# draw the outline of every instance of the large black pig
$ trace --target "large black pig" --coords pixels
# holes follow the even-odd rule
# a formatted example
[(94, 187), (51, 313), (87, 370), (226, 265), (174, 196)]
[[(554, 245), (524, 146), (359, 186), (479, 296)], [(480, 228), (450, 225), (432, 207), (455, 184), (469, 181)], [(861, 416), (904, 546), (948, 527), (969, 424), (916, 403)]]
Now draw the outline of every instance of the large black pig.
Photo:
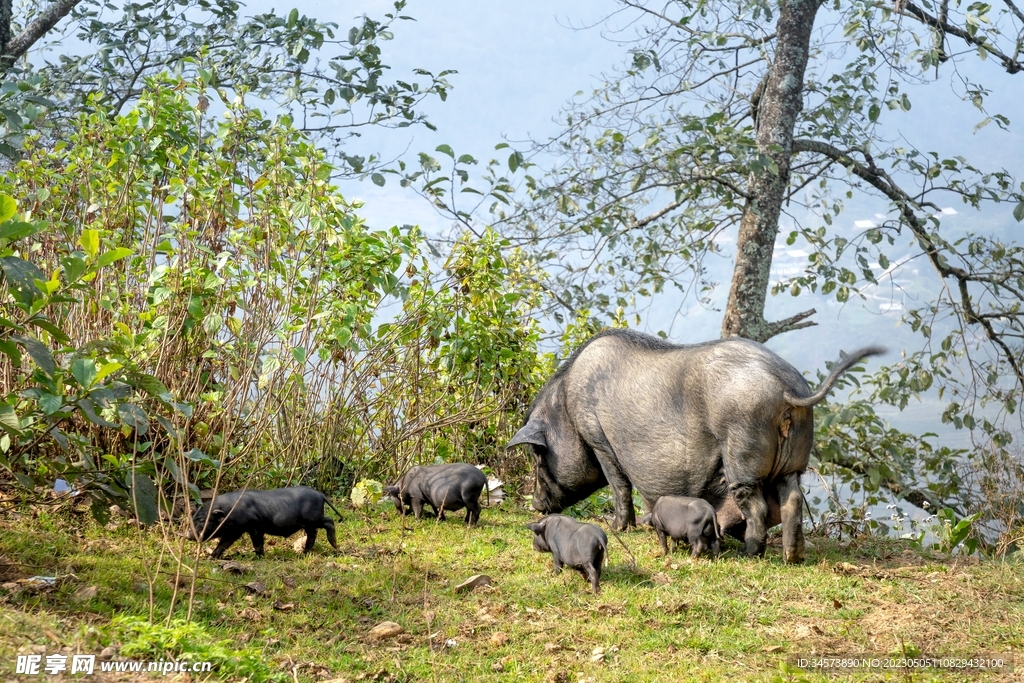
[(340, 518), (341, 514), (320, 492), (306, 486), (298, 486), (267, 490), (246, 490), (221, 494), (195, 512), (187, 536), (191, 540), (205, 541), (215, 537), (221, 539), (211, 557), (218, 558), (243, 535), (248, 533), (257, 556), (263, 556), (265, 535), (288, 537), (303, 529), (306, 533), (304, 552), (312, 551), (319, 528), (323, 528), (332, 547), (338, 549), (334, 521), (325, 516), (324, 505), (328, 505)]
[(597, 334), (564, 362), (536, 396), (523, 425), (507, 446), (531, 444), (535, 463), (534, 508), (542, 512), (558, 512), (608, 484), (614, 492), (616, 529), (636, 524), (631, 490), (638, 490), (648, 510), (664, 494), (706, 498), (716, 509), (721, 530), (743, 525), (746, 554), (763, 555), (768, 527), (783, 522), (783, 559), (789, 563), (803, 561), (802, 496), (799, 480), (808, 463), (813, 437), (813, 405), (823, 400), (839, 376), (865, 357), (883, 352), (878, 348), (861, 349), (840, 360), (814, 394), (798, 370), (757, 342), (736, 338), (691, 345), (678, 345), (630, 330), (614, 329)]
[(594, 594), (599, 593), (602, 564), (607, 547), (607, 538), (602, 529), (592, 524), (578, 522), (570, 517), (558, 514), (551, 514), (537, 522), (525, 525), (535, 533), (533, 547), (537, 552), (551, 552), (553, 556), (554, 574), (559, 575), (563, 564), (579, 572), (590, 581)]
[(479, 501), (480, 493), (487, 484), (487, 478), (480, 469), (472, 465), (460, 463), (414, 466), (401, 477), (395, 485), (384, 487), (384, 493), (390, 496), (400, 514), (405, 514), (409, 506), (417, 519), (421, 519), (424, 504), (432, 506), (435, 515), (443, 519), (445, 511), (456, 511), (465, 507), (467, 511), (465, 520), (467, 525), (472, 526), (478, 522), (481, 509)]
[(668, 541), (669, 537), (677, 544), (683, 540), (690, 545), (692, 557), (699, 558), (707, 549), (713, 558), (718, 555), (720, 534), (715, 509), (704, 499), (679, 496), (662, 496), (655, 504), (652, 510), (638, 520), (638, 524), (648, 524), (656, 530), (665, 556), (669, 553)]

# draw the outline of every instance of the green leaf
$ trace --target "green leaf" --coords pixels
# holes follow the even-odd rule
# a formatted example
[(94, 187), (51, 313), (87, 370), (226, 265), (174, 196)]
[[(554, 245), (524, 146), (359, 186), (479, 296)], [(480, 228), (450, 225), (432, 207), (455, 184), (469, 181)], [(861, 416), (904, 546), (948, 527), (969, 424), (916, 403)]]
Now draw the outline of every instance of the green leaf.
[(46, 277), (39, 268), (32, 263), (18, 257), (8, 256), (0, 258), (0, 268), (8, 281), (10, 292), (18, 303), (29, 306), (44, 295), (35, 284), (35, 280), (45, 281)]
[(31, 223), (18, 221), (9, 221), (0, 226), (0, 238), (12, 241), (19, 240), (37, 233), (46, 227), (45, 222), (35, 222)]
[(97, 497), (98, 498), (93, 498), (90, 508), (93, 517), (100, 525), (106, 525), (109, 520), (109, 508), (110, 510), (109, 500), (102, 499)]
[(868, 115), (869, 121), (873, 122), (877, 121), (880, 113), (880, 107), (877, 103), (873, 103), (869, 108)]
[(169, 393), (165, 384), (159, 379), (152, 375), (141, 373), (133, 375), (130, 381), (133, 385), (143, 390), (152, 397), (160, 399), (165, 395)]
[(48, 375), (52, 377), (56, 371), (56, 364), (49, 348), (38, 340), (33, 338), (20, 335), (12, 335), (10, 339), (23, 346), (28, 354), (39, 367)]
[(143, 409), (139, 406), (127, 403), (122, 403), (117, 406), (117, 411), (123, 422), (125, 424), (134, 428), (140, 436), (147, 434), (149, 430), (148, 417)]
[(0, 194), (0, 223), (4, 223), (12, 218), (15, 214), (17, 210), (17, 203), (13, 198), (5, 194)]
[(158, 520), (158, 491), (149, 476), (133, 470), (129, 479), (129, 493), (132, 506), (139, 521), (146, 525), (152, 524)]
[(88, 256), (91, 257), (95, 257), (99, 249), (99, 231), (92, 229), (83, 229), (79, 242)]
[(1024, 200), (1023, 202), (1018, 203), (1013, 212), (1013, 216), (1015, 220), (1019, 222), (1024, 221)]
[(386, 181), (383, 175), (379, 173), (374, 173), (371, 175), (371, 179), (374, 184), (378, 186), (384, 186)]
[(20, 421), (16, 412), (10, 405), (0, 402), (0, 427), (6, 432), (14, 436), (21, 436)]
[(51, 415), (60, 410), (63, 405), (63, 401), (62, 397), (47, 393), (44, 393), (39, 397), (38, 401), (43, 410), (44, 414)]
[(80, 408), (88, 420), (94, 424), (110, 428), (115, 428), (118, 426), (100, 416), (96, 409), (96, 404), (90, 398), (86, 397), (79, 400), (76, 405)]
[(97, 378), (98, 372), (95, 362), (89, 358), (78, 358), (72, 362), (71, 367), (72, 374), (81, 386), (87, 389), (91, 387)]
[(293, 358), (300, 364), (305, 364), (307, 356), (306, 349), (301, 347), (293, 347), (292, 352)]
[(515, 172), (523, 163), (524, 159), (520, 152), (517, 151), (512, 153), (509, 157), (508, 162), (508, 166), (511, 172)]
[(49, 332), (58, 343), (65, 344), (69, 342), (70, 338), (58, 327), (47, 319), (40, 316), (35, 316), (27, 322)]
[(121, 363), (114, 361), (106, 363), (98, 369), (94, 382), (101, 382), (112, 373), (123, 367)]
[(218, 312), (211, 312), (204, 317), (203, 322), (203, 328), (209, 337), (215, 337), (222, 327), (223, 321), (221, 314)]
[(0, 340), (0, 352), (8, 356), (11, 360), (11, 362), (15, 369), (20, 368), (22, 356), (16, 344), (7, 340)]
[(98, 263), (99, 267), (103, 267), (132, 255), (135, 252), (131, 249), (120, 247), (108, 251), (99, 256)]

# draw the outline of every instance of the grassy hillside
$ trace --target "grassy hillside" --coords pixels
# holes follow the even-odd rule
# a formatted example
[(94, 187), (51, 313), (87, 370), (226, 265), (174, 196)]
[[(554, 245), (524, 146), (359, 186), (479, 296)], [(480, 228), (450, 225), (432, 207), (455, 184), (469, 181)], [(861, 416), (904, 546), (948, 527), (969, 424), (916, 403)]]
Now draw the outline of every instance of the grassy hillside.
[[(350, 511), (339, 527), (340, 553), (333, 552), (322, 537), (308, 557), (295, 553), (292, 540), (268, 539), (267, 557), (256, 559), (247, 538), (236, 544), (221, 563), (201, 558), (195, 578), (191, 625), (166, 619), (173, 598), (175, 620), (186, 617), (193, 577), (185, 568), (176, 582), (176, 555), (191, 564), (196, 545), (154, 530), (138, 533), (126, 519), (102, 528), (82, 513), (44, 509), (0, 518), (0, 672), (13, 679), (16, 653), (99, 652), (112, 645), (121, 657), (138, 659), (185, 658), (214, 661), (214, 678), (297, 681), (332, 679), (383, 681), (618, 681), (827, 680), (823, 676), (786, 667), (795, 657), (815, 654), (974, 655), (1024, 651), (1024, 568), (1018, 563), (921, 555), (895, 542), (867, 540), (842, 543), (814, 537), (805, 566), (782, 566), (778, 546), (770, 547), (765, 561), (737, 558), (738, 544), (729, 542), (721, 559), (692, 561), (683, 553), (662, 559), (652, 530), (636, 530), (620, 535), (635, 559), (610, 535), (610, 562), (597, 597), (575, 571), (553, 577), (550, 555), (533, 552), (530, 532), (522, 526), (536, 516), (521, 509), (484, 510), (481, 527), (466, 531), (454, 515), (445, 522), (402, 520), (382, 508), (368, 518)], [(863, 671), (832, 676), (830, 680), (1021, 680), (1019, 671), (977, 674), (932, 670), (904, 672)], [(454, 586), (478, 572), (493, 577), (493, 585), (458, 594)], [(383, 621), (397, 622), (403, 632), (375, 641), (369, 631)], [(34, 575), (57, 576), (56, 586), (38, 588), (22, 580)]]

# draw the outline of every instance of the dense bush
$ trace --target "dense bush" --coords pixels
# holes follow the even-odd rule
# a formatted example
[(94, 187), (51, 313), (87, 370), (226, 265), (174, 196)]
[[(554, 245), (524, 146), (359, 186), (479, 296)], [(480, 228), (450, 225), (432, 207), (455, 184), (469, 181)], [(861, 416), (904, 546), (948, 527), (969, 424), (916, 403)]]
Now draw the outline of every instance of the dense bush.
[(305, 479), (329, 489), (357, 475), (390, 476), (411, 462), (455, 458), (508, 467), (499, 451), (542, 378), (537, 325), (530, 316), (540, 296), (526, 265), (493, 232), (459, 239), (448, 256), (427, 257), (425, 237), (416, 229), (371, 230), (331, 183), (334, 169), (287, 119), (272, 121), (239, 100), (221, 102), (223, 116), (206, 114), (216, 93), (199, 84), (157, 78), (149, 83), (135, 110), (115, 117), (98, 105), (78, 117), (72, 136), (54, 146), (36, 145), (3, 179), (0, 234), (0, 399), (0, 464), (24, 493), (61, 475), (92, 494), (98, 515), (111, 500), (130, 501), (144, 522), (155, 519), (161, 494), (189, 486), (279, 485)]

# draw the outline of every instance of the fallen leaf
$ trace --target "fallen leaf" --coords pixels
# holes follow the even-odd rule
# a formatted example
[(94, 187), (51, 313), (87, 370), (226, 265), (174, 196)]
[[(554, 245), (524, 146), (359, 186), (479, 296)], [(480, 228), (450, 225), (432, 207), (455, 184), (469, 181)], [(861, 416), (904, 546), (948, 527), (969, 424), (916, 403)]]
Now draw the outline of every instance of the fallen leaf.
[(233, 560), (225, 561), (221, 566), (222, 571), (227, 573), (239, 574), (244, 574), (247, 570), (240, 562)]
[(254, 594), (259, 595), (266, 593), (266, 588), (264, 583), (259, 581), (255, 581), (244, 585), (244, 586)]
[(294, 578), (290, 577), (282, 577), (282, 583), (286, 588), (293, 589), (296, 587), (296, 582)]
[(279, 600), (275, 600), (272, 606), (274, 610), (283, 611), (289, 611), (293, 609), (295, 605), (291, 602), (285, 603)]
[(242, 618), (249, 621), (258, 622), (262, 620), (262, 615), (260, 611), (251, 607), (245, 607), (237, 614)]
[(293, 542), (292, 546), (295, 552), (300, 553), (304, 551), (306, 540), (306, 536), (303, 534)]
[(671, 583), (671, 578), (667, 575), (661, 572), (658, 572), (652, 576), (652, 580), (655, 584), (662, 585), (666, 585)]
[(836, 599), (833, 599), (833, 607), (837, 610), (841, 609), (844, 605)]
[(490, 636), (489, 641), (491, 645), (498, 647), (504, 646), (509, 640), (509, 636), (503, 632), (496, 632)]
[(396, 623), (389, 621), (385, 621), (373, 627), (369, 632), (369, 637), (374, 640), (379, 640), (394, 637), (404, 632), (403, 627)]
[(811, 632), (810, 628), (805, 625), (800, 625), (795, 629), (794, 636), (797, 639), (803, 639), (807, 638), (811, 636)]
[(548, 652), (555, 652), (560, 650), (563, 648), (557, 643), (549, 642), (544, 645), (544, 649)]
[(98, 593), (98, 586), (92, 585), (93, 586), (83, 587), (74, 593), (73, 598), (77, 601), (83, 601), (93, 599)]
[(598, 647), (593, 650), (591, 658), (591, 662), (599, 662), (603, 660), (605, 656), (606, 652), (604, 647)]
[(499, 662), (496, 662), (491, 665), (492, 671), (499, 672), (503, 671), (504, 669), (504, 665)]
[(455, 587), (455, 592), (458, 593), (469, 592), (479, 587), (492, 585), (492, 578), (485, 574), (478, 574), (472, 576), (468, 579)]
[(783, 651), (783, 647), (778, 645), (773, 645), (771, 646), (766, 646), (763, 651), (767, 653), (775, 653)]

